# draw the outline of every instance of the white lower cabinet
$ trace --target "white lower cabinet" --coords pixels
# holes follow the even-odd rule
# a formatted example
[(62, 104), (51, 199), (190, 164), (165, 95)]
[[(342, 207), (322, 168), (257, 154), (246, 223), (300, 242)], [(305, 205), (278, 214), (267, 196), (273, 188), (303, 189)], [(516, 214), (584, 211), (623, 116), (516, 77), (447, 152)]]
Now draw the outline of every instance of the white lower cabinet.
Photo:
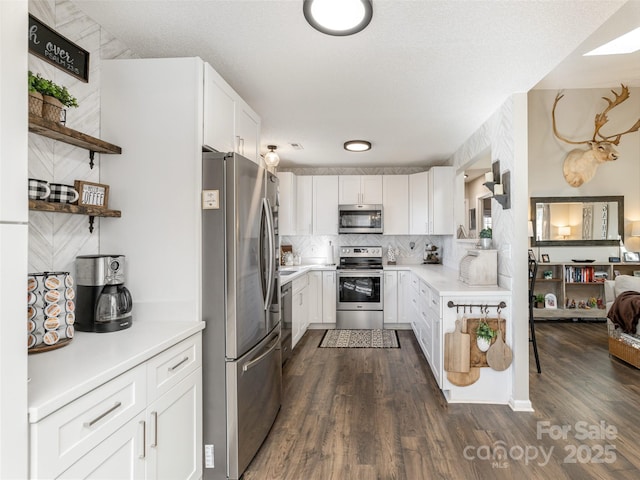
[(410, 299), (411, 283), (410, 281), (412, 273), (409, 270), (397, 271), (398, 280), (397, 278), (397, 308), (398, 322), (407, 324), (411, 323), (412, 313)]
[(307, 274), (309, 278), (309, 290), (308, 297), (309, 303), (307, 327), (313, 323), (321, 323), (323, 316), (323, 279), (321, 271), (312, 271)]
[(196, 479), (202, 477), (202, 408), (201, 391), (202, 377), (201, 334), (196, 334), (80, 397), (30, 426), (30, 478), (154, 479), (161, 478)]
[(308, 274), (293, 280), (292, 291), (292, 348), (294, 348), (306, 331), (309, 323), (308, 319), (309, 313), (308, 288)]
[(336, 271), (322, 271), (323, 279), (322, 312), (322, 323), (327, 324), (336, 324), (336, 298), (337, 294), (336, 279)]
[(388, 324), (398, 324), (398, 271), (384, 271), (384, 284), (383, 315), (385, 327)]

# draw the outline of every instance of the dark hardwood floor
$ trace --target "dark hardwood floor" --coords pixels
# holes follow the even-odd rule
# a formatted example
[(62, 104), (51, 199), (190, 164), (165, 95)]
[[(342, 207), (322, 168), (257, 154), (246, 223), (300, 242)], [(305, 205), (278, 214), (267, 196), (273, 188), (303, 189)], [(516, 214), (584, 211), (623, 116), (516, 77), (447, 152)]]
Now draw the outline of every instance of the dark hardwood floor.
[(535, 324), (543, 374), (537, 375), (532, 352), (530, 356), (530, 395), (535, 412), (513, 412), (509, 406), (457, 404), (447, 404), (436, 383), (411, 331), (399, 331), (401, 349), (317, 349), (324, 331), (308, 331), (284, 367), (284, 403), (270, 434), (244, 475), (244, 480), (463, 479), (636, 479), (640, 477), (640, 371), (608, 356), (605, 323), (562, 323), (542, 322)]

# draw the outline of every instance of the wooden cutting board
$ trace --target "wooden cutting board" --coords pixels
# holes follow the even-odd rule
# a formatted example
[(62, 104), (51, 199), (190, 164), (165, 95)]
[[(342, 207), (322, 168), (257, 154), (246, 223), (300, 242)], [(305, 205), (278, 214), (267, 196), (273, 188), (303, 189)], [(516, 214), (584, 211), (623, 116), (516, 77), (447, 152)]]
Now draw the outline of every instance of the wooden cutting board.
[(501, 331), (499, 331), (495, 341), (486, 353), (486, 359), (489, 366), (496, 371), (502, 371), (508, 368), (512, 361), (512, 350), (507, 346), (503, 340)]
[[(492, 329), (493, 329), (497, 332), (500, 331), (504, 341), (506, 326), (505, 319), (491, 318), (481, 317), (483, 318), (472, 318), (468, 317), (463, 320), (462, 331), (466, 331), (470, 336), (470, 367), (489, 367), (486, 358), (486, 352), (482, 352), (477, 345), (477, 337), (476, 332), (479, 322), (486, 321)], [(496, 342), (497, 336), (491, 342), (492, 344)]]
[(445, 371), (450, 372), (468, 373), (470, 370), (470, 338), (469, 334), (461, 332), (461, 322), (459, 319), (455, 321), (455, 332), (445, 333), (445, 360), (444, 367)]
[(471, 367), (469, 372), (465, 373), (457, 372), (447, 372), (447, 380), (454, 385), (463, 387), (470, 385), (474, 383), (479, 379), (480, 375), (480, 367)]

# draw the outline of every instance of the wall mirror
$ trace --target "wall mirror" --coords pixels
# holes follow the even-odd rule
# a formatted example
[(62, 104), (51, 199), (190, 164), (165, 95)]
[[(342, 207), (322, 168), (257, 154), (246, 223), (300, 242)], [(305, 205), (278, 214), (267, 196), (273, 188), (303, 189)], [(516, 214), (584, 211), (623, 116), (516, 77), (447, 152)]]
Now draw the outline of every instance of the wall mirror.
[(459, 239), (477, 239), (480, 230), (487, 227), (491, 227), (491, 193), (483, 184), (485, 181), (485, 173), (490, 172), (492, 168), (491, 157), (491, 150), (487, 149), (477, 156), (464, 166), (463, 181), (464, 217), (459, 225), (456, 238)]
[(616, 246), (620, 244), (620, 239), (624, 240), (624, 196), (592, 196), (590, 197), (531, 197), (530, 203), (533, 231), (532, 246)]

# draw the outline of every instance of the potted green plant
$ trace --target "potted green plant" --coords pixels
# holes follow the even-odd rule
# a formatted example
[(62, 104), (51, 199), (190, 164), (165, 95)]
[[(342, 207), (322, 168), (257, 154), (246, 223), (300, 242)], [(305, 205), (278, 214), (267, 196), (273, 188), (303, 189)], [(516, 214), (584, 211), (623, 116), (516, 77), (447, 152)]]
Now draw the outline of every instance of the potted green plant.
[(481, 230), (479, 234), (480, 240), (480, 247), (483, 249), (490, 249), (492, 244), (492, 229), (489, 227)]
[(29, 113), (40, 117), (42, 116), (43, 96), (38, 90), (39, 79), (40, 77), (35, 75), (30, 71), (28, 73), (28, 82), (29, 104)]
[(476, 341), (479, 351), (485, 352), (490, 348), (491, 342), (496, 335), (496, 331), (490, 327), (486, 321), (483, 320), (479, 322), (478, 326), (475, 331), (476, 335)]
[(535, 307), (538, 308), (544, 308), (545, 304), (545, 296), (542, 294), (535, 294)]
[(48, 120), (59, 122), (61, 118), (61, 112), (64, 107), (78, 107), (77, 99), (71, 95), (66, 87), (57, 84), (39, 75), (29, 72), (29, 89), (30, 93), (32, 90), (41, 94), (43, 98), (42, 116)]

